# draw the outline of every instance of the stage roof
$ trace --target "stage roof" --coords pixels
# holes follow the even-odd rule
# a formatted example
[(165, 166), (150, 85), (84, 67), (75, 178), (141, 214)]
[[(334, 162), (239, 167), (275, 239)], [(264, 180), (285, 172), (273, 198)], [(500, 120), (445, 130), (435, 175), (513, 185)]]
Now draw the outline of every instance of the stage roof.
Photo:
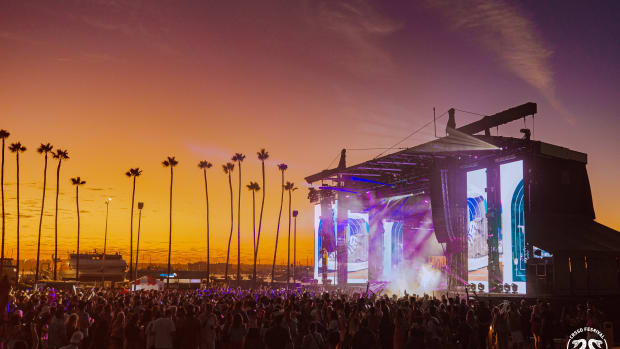
[(361, 183), (355, 183), (367, 189), (373, 187), (373, 182), (392, 184), (401, 180), (405, 177), (427, 176), (435, 160), (451, 158), (465, 161), (479, 161), (490, 156), (496, 156), (502, 151), (507, 155), (530, 151), (546, 156), (585, 163), (587, 163), (587, 154), (578, 152), (562, 147), (543, 142), (510, 137), (476, 135), (474, 136), (452, 129), (447, 136), (419, 145), (369, 160), (355, 165), (324, 170), (318, 173), (305, 177), (306, 181), (311, 184), (320, 181), (336, 181), (354, 177), (368, 180), (365, 186)]

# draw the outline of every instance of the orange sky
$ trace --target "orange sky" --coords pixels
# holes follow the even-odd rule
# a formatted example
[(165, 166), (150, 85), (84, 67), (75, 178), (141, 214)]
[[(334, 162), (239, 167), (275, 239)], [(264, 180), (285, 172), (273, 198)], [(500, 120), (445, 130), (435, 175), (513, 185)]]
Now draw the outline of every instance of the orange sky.
[[(620, 230), (617, 211), (620, 165), (616, 160), (619, 144), (617, 80), (608, 71), (618, 52), (599, 51), (579, 58), (557, 29), (545, 28), (535, 9), (495, 4), (494, 13), (503, 13), (498, 19), (467, 24), (468, 8), (456, 9), (438, 3), (414, 5), (399, 2), (379, 8), (363, 1), (214, 4), (149, 2), (144, 4), (112, 1), (50, 3), (42, 1), (4, 2), (0, 22), (0, 127), (12, 133), (7, 142), (21, 141), (29, 149), (22, 157), (22, 256), (34, 257), (42, 188), (42, 158), (35, 149), (43, 141), (69, 150), (71, 159), (62, 165), (59, 221), (60, 255), (75, 249), (76, 224), (74, 194), (69, 177), (80, 176), (88, 182), (81, 190), (82, 249), (102, 248), (106, 197), (112, 198), (109, 232), (110, 250), (128, 254), (131, 182), (123, 173), (132, 166), (145, 170), (137, 182), (136, 201), (144, 201), (142, 260), (165, 261), (167, 249), (169, 171), (160, 164), (170, 154), (180, 161), (175, 170), (173, 263), (203, 259), (206, 253), (204, 188), (197, 162), (204, 159), (215, 164), (209, 173), (212, 214), (212, 256), (221, 261), (225, 258), (229, 219), (228, 182), (220, 166), (236, 152), (244, 152), (242, 204), (242, 259), (251, 262), (251, 195), (244, 186), (251, 180), (260, 182), (260, 165), (255, 153), (263, 146), (272, 154), (267, 164), (267, 195), (260, 258), (265, 264), (272, 259), (280, 196), (277, 163), (288, 163), (287, 178), (302, 188), (294, 193), (293, 208), (300, 210), (298, 225), (300, 262), (312, 257), (312, 213), (302, 177), (326, 168), (341, 148), (387, 147), (431, 119), (433, 106), (441, 113), (451, 107), (490, 114), (531, 100), (540, 106), (533, 137), (589, 154), (589, 169), (598, 221)], [(8, 256), (15, 256), (15, 157), (7, 151), (5, 166)], [(52, 252), (55, 181), (55, 161), (50, 161), (41, 255), (48, 259)], [(278, 262), (286, 259), (287, 215), (284, 211)], [(403, 144), (408, 146), (432, 139), (432, 129), (426, 129)], [(374, 156), (377, 152), (349, 151), (349, 164)], [(517, 136), (521, 124), (500, 129), (500, 134)], [(458, 126), (477, 119), (471, 115), (457, 114)], [(235, 203), (238, 171), (233, 172)], [(236, 260), (236, 247), (230, 258)]]

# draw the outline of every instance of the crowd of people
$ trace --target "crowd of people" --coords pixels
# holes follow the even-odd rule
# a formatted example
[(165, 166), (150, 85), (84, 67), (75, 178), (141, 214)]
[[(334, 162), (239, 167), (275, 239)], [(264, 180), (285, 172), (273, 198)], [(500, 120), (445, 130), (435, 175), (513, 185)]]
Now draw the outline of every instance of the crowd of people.
[(549, 348), (554, 337), (565, 336), (576, 328), (587, 325), (600, 328), (603, 314), (591, 304), (564, 307), (557, 318), (549, 303), (540, 301), (531, 304), (525, 301), (498, 301), (495, 305), (482, 300), (447, 297), (405, 295), (400, 297), (374, 294), (370, 292), (323, 292), (298, 289), (293, 290), (264, 288), (245, 289), (214, 288), (192, 290), (137, 291), (100, 289), (96, 288), (65, 290), (12, 290), (2, 299), (4, 314), (0, 331), (0, 348), (19, 349), (29, 348), (44, 349), (164, 349), (261, 348), (270, 349), (375, 348), (379, 349), (424, 348), (518, 348)]

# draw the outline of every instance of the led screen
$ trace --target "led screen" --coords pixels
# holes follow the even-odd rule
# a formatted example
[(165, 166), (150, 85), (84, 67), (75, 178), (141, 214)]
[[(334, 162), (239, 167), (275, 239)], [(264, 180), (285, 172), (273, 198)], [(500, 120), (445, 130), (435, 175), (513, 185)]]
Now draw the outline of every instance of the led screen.
[(487, 238), (488, 234), (487, 213), (487, 177), (486, 168), (467, 172), (467, 195), (468, 217), (468, 234), (467, 238), (468, 244), (468, 282), (473, 282), (477, 284), (482, 283), (488, 290), (488, 251)]
[[(524, 208), (523, 171), (523, 161), (520, 160), (500, 165), (500, 183), (501, 217), (499, 237), (499, 258), (503, 284), (517, 284), (519, 293), (525, 293), (525, 277), (526, 258)], [(487, 242), (488, 232), (487, 209), (487, 169), (481, 169), (467, 172), (468, 240), (468, 283), (483, 284), (485, 291), (488, 291), (488, 277), (489, 251)]]
[(526, 270), (524, 204), (523, 167), (523, 161), (521, 160), (500, 165), (501, 214), (503, 253), (500, 258), (503, 262), (503, 271), (504, 283), (512, 284), (513, 283), (517, 284), (519, 293), (525, 293)]
[[(347, 278), (349, 283), (366, 283), (368, 280), (368, 252), (369, 230), (368, 213), (363, 213), (348, 211), (348, 223), (346, 228), (348, 264), (348, 274)], [(328, 279), (332, 280), (332, 283), (336, 282), (337, 272), (336, 248), (335, 244), (336, 238), (336, 232), (337, 202), (331, 205), (329, 212), (325, 212), (326, 219), (321, 219), (323, 213), (321, 210), (321, 205), (315, 205), (315, 255), (314, 278), (322, 282), (323, 262), (324, 255), (327, 255), (327, 267)], [(331, 225), (325, 223), (331, 221)]]

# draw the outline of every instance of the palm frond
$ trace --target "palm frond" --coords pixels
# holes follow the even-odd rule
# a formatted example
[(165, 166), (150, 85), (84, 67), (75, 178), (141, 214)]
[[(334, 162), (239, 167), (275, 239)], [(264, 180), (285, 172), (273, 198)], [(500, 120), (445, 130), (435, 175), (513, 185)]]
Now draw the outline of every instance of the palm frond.
[(15, 142), (17, 143), (12, 143), (9, 147), (9, 149), (10, 151), (15, 153), (19, 152), (23, 152), (26, 151), (26, 147), (21, 144), (20, 142)]
[(258, 159), (262, 161), (263, 161), (269, 158), (269, 153), (263, 148), (261, 148), (259, 152), (257, 152)]
[(50, 143), (45, 143), (47, 144), (41, 143), (37, 150), (38, 153), (48, 153), (52, 151), (53, 147)]

